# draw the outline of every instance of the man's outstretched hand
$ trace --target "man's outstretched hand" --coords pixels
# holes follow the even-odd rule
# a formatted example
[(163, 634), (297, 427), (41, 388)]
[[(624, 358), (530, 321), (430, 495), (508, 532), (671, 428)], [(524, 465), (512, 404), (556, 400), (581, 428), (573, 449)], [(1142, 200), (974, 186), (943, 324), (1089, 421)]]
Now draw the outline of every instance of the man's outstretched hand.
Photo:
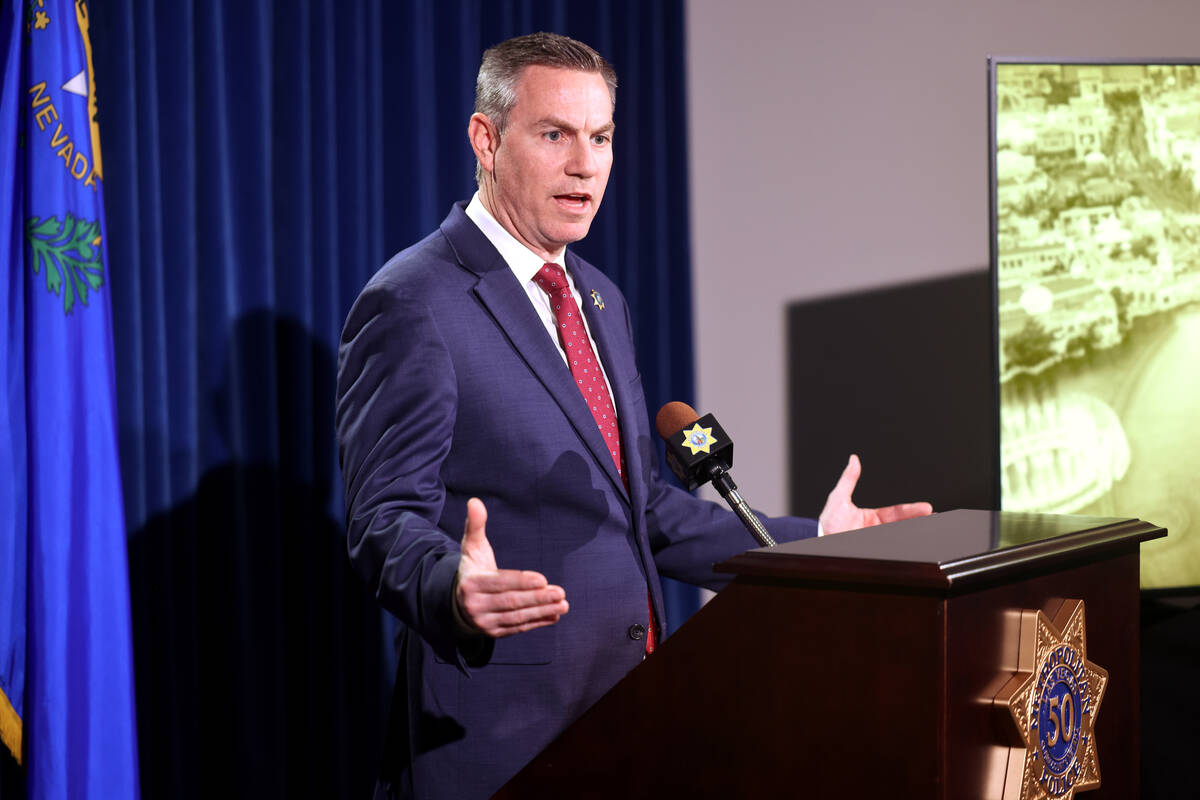
[(861, 473), (861, 465), (857, 455), (851, 455), (848, 463), (836, 485), (829, 495), (820, 516), (821, 527), (826, 534), (858, 529), (890, 522), (932, 514), (932, 505), (926, 502), (905, 503), (876, 509), (862, 509), (853, 504), (852, 495)]
[(563, 588), (549, 584), (545, 576), (538, 572), (498, 569), (493, 550), (486, 536), (487, 513), (483, 501), (472, 497), (467, 503), (467, 518), (461, 546), (462, 553), (454, 599), (463, 623), (495, 638), (506, 636), (555, 623), (569, 608)]

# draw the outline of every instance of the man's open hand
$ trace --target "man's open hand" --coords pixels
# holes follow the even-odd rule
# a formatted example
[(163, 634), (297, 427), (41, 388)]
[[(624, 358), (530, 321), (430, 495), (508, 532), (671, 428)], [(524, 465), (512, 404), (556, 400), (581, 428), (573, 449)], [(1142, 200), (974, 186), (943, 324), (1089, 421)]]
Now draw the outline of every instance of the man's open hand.
[(863, 509), (854, 505), (851, 497), (861, 473), (861, 465), (857, 455), (851, 455), (848, 463), (835, 487), (828, 496), (825, 506), (820, 516), (820, 523), (824, 533), (835, 533), (932, 514), (932, 505), (926, 502), (905, 503), (876, 509)]
[(467, 518), (461, 546), (462, 556), (459, 568), (455, 599), (462, 621), (490, 636), (497, 638), (552, 624), (569, 610), (563, 588), (549, 584), (545, 576), (538, 572), (498, 569), (493, 550), (486, 536), (487, 513), (483, 501), (472, 497), (467, 503)]

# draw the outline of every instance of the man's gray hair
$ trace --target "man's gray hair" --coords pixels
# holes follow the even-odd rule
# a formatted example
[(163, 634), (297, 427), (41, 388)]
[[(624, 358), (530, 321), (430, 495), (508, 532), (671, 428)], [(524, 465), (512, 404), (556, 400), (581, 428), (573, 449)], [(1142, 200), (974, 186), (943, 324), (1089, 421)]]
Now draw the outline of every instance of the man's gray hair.
[[(499, 133), (503, 134), (507, 126), (509, 114), (517, 102), (516, 87), (522, 71), (529, 66), (542, 66), (568, 69), (599, 74), (604, 80), (615, 108), (617, 81), (615, 70), (600, 54), (586, 44), (559, 34), (540, 32), (508, 39), (484, 51), (477, 79), (474, 112), (486, 115), (496, 127)], [(477, 161), (476, 170), (477, 183), (482, 183), (483, 171), (481, 166)]]

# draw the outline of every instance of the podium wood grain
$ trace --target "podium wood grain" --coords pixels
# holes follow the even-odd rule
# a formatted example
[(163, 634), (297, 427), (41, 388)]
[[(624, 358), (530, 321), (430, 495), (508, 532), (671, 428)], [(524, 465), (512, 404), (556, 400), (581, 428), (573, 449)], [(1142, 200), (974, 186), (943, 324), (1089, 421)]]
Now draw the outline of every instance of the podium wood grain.
[(1015, 614), (1019, 609), (1045, 608), (1067, 597), (1086, 602), (1087, 657), (1109, 671), (1110, 681), (1095, 723), (1103, 785), (1083, 798), (1127, 800), (1138, 797), (1138, 545), (1166, 532), (1144, 521), (955, 510), (927, 518), (747, 552), (718, 566), (736, 579), (500, 790), (496, 798), (583, 797), (752, 797), (767, 792), (780, 797), (1000, 798), (1008, 746), (1018, 742), (1014, 724), (991, 706), (991, 697), (1016, 668)]

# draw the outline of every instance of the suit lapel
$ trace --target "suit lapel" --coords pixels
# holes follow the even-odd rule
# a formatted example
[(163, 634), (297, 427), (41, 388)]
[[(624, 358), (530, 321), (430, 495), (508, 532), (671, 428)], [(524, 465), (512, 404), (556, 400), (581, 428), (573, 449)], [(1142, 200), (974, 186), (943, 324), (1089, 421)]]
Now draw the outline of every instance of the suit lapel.
[(636, 407), (630, 394), (630, 373), (636, 374), (636, 365), (628, 363), (628, 351), (616, 345), (625, 338), (625, 318), (618, 304), (601, 309), (583, 270), (576, 267), (578, 260), (568, 252), (567, 259), (583, 303), (582, 311), (587, 321), (588, 327), (599, 351), (598, 355), (604, 365), (617, 412), (627, 475), (630, 479), (629, 489), (635, 506), (644, 502), (644, 487), (635, 478), (639, 471), (628, 466), (638, 463), (637, 432), (634, 416), (642, 411)]
[[(584, 304), (583, 312), (607, 373), (617, 410), (632, 506), (636, 509), (646, 509), (648, 488), (637, 465), (643, 456), (636, 448), (653, 446), (643, 437), (639, 443), (639, 415), (645, 415), (644, 403), (636, 403), (632, 391), (632, 380), (637, 374), (632, 347), (624, 345), (629, 336), (623, 307), (616, 302), (603, 308), (593, 295), (584, 270), (576, 268), (577, 260), (568, 252), (567, 258)], [(657, 574), (643, 514), (635, 513), (633, 519), (635, 536), (656, 619), (665, 620), (659, 583), (648, 576)]]
[(621, 496), (629, 498), (599, 429), (558, 349), (551, 340), (524, 290), (494, 247), (457, 206), (441, 227), (463, 266), (480, 275), (474, 291), (476, 295), (501, 328), (512, 345), (560, 408)]

